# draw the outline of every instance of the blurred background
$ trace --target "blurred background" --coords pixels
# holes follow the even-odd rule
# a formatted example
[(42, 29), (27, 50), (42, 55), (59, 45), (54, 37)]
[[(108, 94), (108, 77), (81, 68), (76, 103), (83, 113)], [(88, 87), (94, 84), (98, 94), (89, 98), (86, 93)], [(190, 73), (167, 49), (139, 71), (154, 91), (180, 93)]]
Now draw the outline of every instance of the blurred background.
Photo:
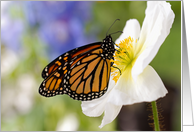
[[(33, 1), (13, 2), (1, 1), (1, 131), (44, 131), (59, 131), (63, 130), (76, 131), (97, 131), (136, 130), (141, 131), (145, 130), (149, 131), (153, 130), (152, 125), (151, 107), (149, 103), (141, 103), (123, 107), (117, 118), (111, 123), (105, 126), (101, 129), (98, 127), (101, 123), (103, 116), (97, 117), (88, 117), (82, 113), (80, 101), (76, 101), (65, 95), (57, 96), (50, 98), (46, 98), (38, 94), (38, 89), (42, 81), (41, 74), (44, 67), (55, 58), (71, 49), (87, 44), (102, 40), (106, 35), (108, 29), (115, 19), (121, 19), (114, 24), (109, 33), (123, 30), (126, 21), (133, 18), (137, 19), (141, 26), (145, 16), (146, 2), (142, 1), (135, 1), (131, 2), (127, 1), (117, 2), (106, 1), (102, 2), (82, 2), (78, 1), (74, 2), (62, 2), (48, 1), (50, 2)], [(169, 93), (163, 98), (158, 100), (160, 118), (162, 126), (162, 130), (173, 131), (181, 131), (181, 1), (171, 1), (170, 3), (175, 15), (175, 19), (170, 33), (161, 47), (158, 53), (150, 65), (155, 69), (163, 81)], [(120, 34), (111, 35), (115, 41)]]

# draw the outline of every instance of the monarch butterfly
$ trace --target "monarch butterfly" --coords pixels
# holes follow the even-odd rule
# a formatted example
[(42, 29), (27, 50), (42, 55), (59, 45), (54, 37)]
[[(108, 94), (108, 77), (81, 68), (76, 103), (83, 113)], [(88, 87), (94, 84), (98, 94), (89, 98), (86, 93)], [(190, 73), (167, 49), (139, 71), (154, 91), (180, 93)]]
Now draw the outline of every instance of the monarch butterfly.
[[(97, 42), (80, 47), (76, 48), (65, 53), (61, 55), (54, 60), (43, 69), (42, 73), (42, 77), (44, 80), (39, 87), (39, 91), (40, 95), (47, 97), (51, 97), (56, 95), (67, 94), (72, 98), (76, 100), (86, 101), (95, 99), (100, 97), (106, 93), (109, 81), (110, 75), (110, 71), (112, 64), (110, 60), (113, 59), (113, 55), (115, 51), (114, 43), (112, 40), (111, 34), (107, 35), (106, 33), (106, 38), (101, 42)], [(117, 18), (110, 27), (116, 22)]]

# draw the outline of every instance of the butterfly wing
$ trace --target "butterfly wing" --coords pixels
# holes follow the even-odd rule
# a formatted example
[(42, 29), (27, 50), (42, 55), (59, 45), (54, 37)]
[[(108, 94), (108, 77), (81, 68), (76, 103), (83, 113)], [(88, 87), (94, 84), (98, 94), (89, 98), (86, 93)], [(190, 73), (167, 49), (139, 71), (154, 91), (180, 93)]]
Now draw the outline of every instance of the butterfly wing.
[[(60, 67), (62, 67), (62, 64), (66, 64), (64, 63), (68, 62), (68, 52), (66, 53), (65, 53), (58, 57), (45, 67), (42, 72), (42, 78), (45, 79), (48, 77)], [(68, 51), (70, 52), (72, 51)]]
[(103, 57), (103, 50), (101, 47), (102, 42), (99, 42), (91, 44), (81, 47), (80, 47), (63, 54), (53, 61), (47, 66), (44, 69), (42, 73), (42, 77), (45, 79), (40, 86), (39, 91), (40, 94), (44, 96), (49, 97), (54, 96), (60, 94), (67, 94), (74, 99), (79, 100), (91, 100), (95, 98), (97, 98), (101, 96), (106, 92), (110, 74), (110, 67), (111, 65), (110, 60)]
[(104, 59), (101, 57), (102, 49), (98, 48), (87, 54), (84, 54), (71, 64), (70, 68), (67, 74), (67, 78), (63, 83), (64, 90), (68, 95), (74, 99), (79, 100), (85, 101), (90, 100), (97, 98), (101, 96), (106, 92), (109, 80), (110, 72), (110, 68), (111, 64), (109, 59)]

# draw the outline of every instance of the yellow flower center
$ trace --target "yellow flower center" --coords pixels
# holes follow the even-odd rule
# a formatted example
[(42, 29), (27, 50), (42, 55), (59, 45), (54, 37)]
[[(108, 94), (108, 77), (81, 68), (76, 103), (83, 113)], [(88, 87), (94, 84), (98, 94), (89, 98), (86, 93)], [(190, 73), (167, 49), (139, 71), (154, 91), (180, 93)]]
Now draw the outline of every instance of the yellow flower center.
[[(133, 37), (132, 39), (129, 35), (129, 37), (125, 39), (118, 44), (115, 44), (120, 48), (116, 48), (116, 51), (114, 56), (114, 60), (110, 60), (114, 63), (112, 68), (111, 66), (111, 76), (113, 76), (113, 80), (116, 82), (117, 82), (120, 76), (120, 73), (121, 71), (121, 75), (127, 68), (133, 69), (132, 68), (136, 60), (137, 56), (135, 50), (136, 52), (135, 48), (136, 48), (135, 46), (137, 42), (137, 39), (134, 43)], [(120, 71), (118, 70), (119, 69), (113, 68), (116, 67), (120, 69)]]

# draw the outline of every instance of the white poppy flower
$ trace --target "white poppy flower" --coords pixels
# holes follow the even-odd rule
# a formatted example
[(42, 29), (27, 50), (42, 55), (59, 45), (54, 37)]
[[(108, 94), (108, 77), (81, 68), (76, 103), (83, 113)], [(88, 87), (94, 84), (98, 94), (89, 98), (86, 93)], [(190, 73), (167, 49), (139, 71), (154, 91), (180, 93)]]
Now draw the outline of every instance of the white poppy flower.
[(102, 121), (101, 127), (113, 121), (116, 117), (120, 111), (122, 105), (128, 105), (136, 103), (145, 102), (149, 102), (157, 100), (159, 98), (163, 97), (168, 93), (162, 81), (154, 69), (148, 64), (152, 61), (165, 39), (168, 35), (173, 22), (175, 16), (173, 12), (169, 3), (162, 1), (147, 1), (147, 8), (145, 12), (146, 15), (141, 30), (139, 22), (135, 19), (128, 20), (124, 28), (123, 33), (116, 41), (119, 47), (115, 54), (114, 66), (118, 67), (120, 69), (121, 73), (116, 69), (113, 68), (113, 72), (109, 84), (109, 88), (106, 94), (100, 98), (95, 100), (86, 102), (82, 102), (82, 109), (84, 114), (88, 116), (100, 116), (104, 111), (104, 117)]

